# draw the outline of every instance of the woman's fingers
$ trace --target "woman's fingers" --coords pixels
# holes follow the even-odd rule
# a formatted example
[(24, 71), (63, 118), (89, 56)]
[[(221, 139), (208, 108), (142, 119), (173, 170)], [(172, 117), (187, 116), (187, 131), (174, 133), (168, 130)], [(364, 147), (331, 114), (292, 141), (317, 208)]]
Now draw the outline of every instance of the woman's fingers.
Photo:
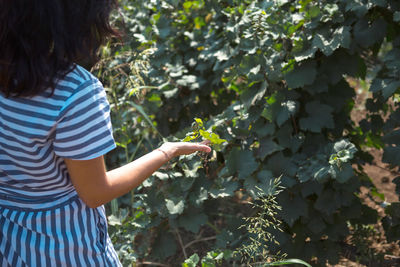
[(199, 145), (199, 151), (208, 153), (211, 152), (211, 147), (208, 146), (208, 144), (204, 144), (202, 143), (200, 144)]
[(181, 155), (186, 155), (194, 153), (198, 151), (207, 153), (211, 152), (211, 147), (209, 147), (209, 142), (200, 143), (180, 142), (168, 142), (163, 144), (160, 148), (161, 150), (166, 152), (167, 155), (170, 155), (170, 159), (171, 158)]
[(211, 143), (211, 141), (210, 140), (205, 140), (199, 143), (205, 145), (209, 146)]

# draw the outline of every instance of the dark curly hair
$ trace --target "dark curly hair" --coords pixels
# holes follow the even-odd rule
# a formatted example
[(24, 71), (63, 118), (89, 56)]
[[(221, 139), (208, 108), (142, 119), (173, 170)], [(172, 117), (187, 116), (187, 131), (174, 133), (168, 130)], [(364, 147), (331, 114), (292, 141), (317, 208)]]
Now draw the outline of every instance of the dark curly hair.
[(7, 96), (34, 96), (50, 88), (54, 91), (57, 81), (74, 68), (74, 63), (87, 62), (94, 63), (97, 59), (97, 50), (107, 37), (119, 35), (109, 24), (109, 14), (116, 5), (115, 0), (0, 0), (0, 91)]

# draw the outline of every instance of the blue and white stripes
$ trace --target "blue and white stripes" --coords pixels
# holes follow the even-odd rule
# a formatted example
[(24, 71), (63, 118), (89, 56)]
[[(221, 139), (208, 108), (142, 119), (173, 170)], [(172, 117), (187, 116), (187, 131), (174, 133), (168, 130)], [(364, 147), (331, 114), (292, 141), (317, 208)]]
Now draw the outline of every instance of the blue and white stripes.
[(4, 97), (0, 92), (0, 266), (119, 266), (119, 261), (108, 237), (106, 229), (106, 218), (103, 208), (91, 209), (80, 200), (72, 184), (63, 158), (86, 160), (98, 157), (115, 148), (109, 114), (109, 107), (104, 89), (99, 81), (80, 66), (76, 66), (64, 79), (59, 81), (53, 95), (48, 92), (29, 98)]
[(32, 211), (25, 211), (9, 209), (0, 207), (0, 266), (4, 267), (27, 266), (119, 266), (118, 258), (108, 238), (103, 206), (96, 209), (89, 208), (76, 196), (66, 204), (55, 208)]

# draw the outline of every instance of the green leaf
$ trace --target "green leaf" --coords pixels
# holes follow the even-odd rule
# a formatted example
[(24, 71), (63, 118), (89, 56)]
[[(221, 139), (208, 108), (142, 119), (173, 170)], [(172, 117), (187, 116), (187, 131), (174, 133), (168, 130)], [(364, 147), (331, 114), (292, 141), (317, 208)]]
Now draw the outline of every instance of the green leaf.
[(166, 233), (164, 232), (159, 234), (157, 238), (154, 242), (154, 244), (152, 248), (152, 252), (153, 256), (162, 260), (175, 254), (177, 249), (176, 242), (173, 235), (170, 233)]
[(311, 219), (307, 224), (307, 227), (315, 234), (321, 233), (325, 228), (326, 226), (325, 222), (322, 220), (321, 216), (311, 216), (310, 215)]
[(233, 196), (235, 191), (239, 188), (239, 183), (235, 181), (233, 181), (229, 178), (227, 179), (223, 179), (222, 183), (221, 184), (221, 188), (214, 188), (210, 189), (209, 194), (210, 192), (211, 197), (216, 198), (222, 198), (226, 197)]
[(305, 62), (303, 62), (296, 66), (293, 70), (289, 72), (285, 75), (285, 79), (289, 88), (295, 88), (302, 87), (306, 85), (309, 85), (313, 83), (316, 77), (317, 72), (316, 69), (316, 62), (311, 60)]
[(377, 6), (382, 7), (387, 7), (387, 0), (370, 0), (371, 3)]
[(276, 121), (279, 127), (284, 124), (290, 117), (296, 114), (299, 106), (298, 102), (293, 100), (285, 100), (286, 97), (285, 92), (277, 92), (266, 98), (266, 104), (264, 109), (261, 115), (267, 119), (271, 122)]
[(350, 158), (352, 158), (355, 152), (356, 154), (357, 150), (357, 149), (354, 144), (349, 141), (345, 139), (338, 141), (334, 143), (333, 150), (333, 151), (338, 153), (344, 150), (347, 150), (350, 154)]
[(198, 134), (190, 132), (191, 133), (188, 133), (186, 137), (181, 141), (185, 142), (189, 142), (197, 139), (199, 136)]
[(246, 190), (252, 197), (256, 197), (257, 195), (257, 187), (259, 184), (257, 180), (257, 179), (252, 176), (250, 176), (244, 181), (243, 185)]
[(181, 214), (183, 211), (185, 206), (183, 200), (178, 201), (180, 202), (175, 203), (173, 200), (169, 199), (165, 199), (166, 206), (168, 210), (171, 215), (177, 214)]
[(326, 181), (330, 176), (329, 170), (330, 170), (329, 166), (327, 165), (325, 161), (321, 159), (316, 157), (312, 157), (307, 160), (308, 161), (300, 165), (300, 167), (297, 176), (302, 183), (303, 183), (311, 179), (314, 179), (321, 183), (322, 182)]
[(313, 194), (318, 195), (320, 194), (323, 189), (323, 184), (318, 181), (310, 181), (302, 187), (301, 192), (303, 197), (305, 198)]
[(393, 182), (396, 186), (396, 192), (400, 197), (400, 176), (396, 177), (396, 178), (392, 180), (392, 184)]
[(376, 78), (378, 79), (374, 79), (370, 87), (370, 91), (375, 92), (382, 92), (382, 94), (385, 99), (385, 100), (392, 96), (400, 87), (400, 82), (399, 80), (387, 79), (380, 79)]
[(369, 47), (378, 42), (382, 41), (386, 34), (387, 28), (387, 24), (383, 18), (376, 19), (370, 26), (369, 21), (363, 18), (358, 20), (354, 27), (353, 31), (355, 39), (355, 41), (363, 47)]
[(204, 127), (204, 124), (201, 118), (196, 118), (194, 119), (197, 124), (197, 126), (195, 127), (202, 128)]
[(234, 241), (235, 237), (235, 236), (231, 231), (224, 229), (221, 232), (216, 235), (216, 241), (215, 246), (219, 248), (226, 248), (230, 243), (230, 242)]
[(201, 129), (199, 129), (199, 133), (205, 140), (209, 140), (210, 141), (212, 145), (218, 145), (227, 142), (227, 140), (223, 139), (220, 138), (219, 135), (210, 131), (206, 131)]
[(385, 197), (383, 193), (380, 193), (376, 187), (372, 187), (371, 189), (370, 187), (370, 194), (375, 197), (379, 198), (382, 202), (385, 201)]
[(293, 163), (293, 159), (289, 157), (285, 157), (282, 152), (283, 151), (280, 151), (270, 156), (268, 159), (267, 165), (267, 169), (277, 176), (284, 175), (282, 179), (282, 183), (283, 182), (285, 178), (285, 174), (287, 176), (294, 177), (296, 174), (298, 170), (298, 166), (297, 165)]
[(351, 10), (351, 11), (355, 12), (356, 16), (359, 18), (365, 15), (368, 11), (368, 6), (362, 2), (358, 1), (345, 1), (346, 5), (346, 6), (345, 10), (347, 11)]
[(226, 164), (231, 173), (233, 173), (237, 172), (238, 174), (239, 179), (245, 179), (249, 176), (257, 169), (259, 165), (255, 159), (254, 155), (253, 157), (253, 152), (249, 150), (241, 150), (240, 148), (236, 147), (231, 150), (232, 151), (228, 154)]
[(324, 128), (328, 128), (333, 129), (334, 125), (332, 113), (333, 109), (329, 105), (322, 104), (317, 101), (313, 101), (306, 105), (306, 111), (309, 116), (305, 118), (301, 118), (299, 122), (301, 129), (306, 130), (313, 132), (319, 133)]
[(306, 13), (307, 16), (311, 18), (315, 18), (316, 17), (320, 14), (320, 10), (318, 6), (311, 6), (307, 12)]
[(296, 221), (296, 220), (300, 218), (300, 216), (307, 216), (308, 210), (308, 205), (305, 200), (298, 195), (296, 194), (292, 195), (287, 192), (283, 192), (279, 194), (277, 199), (280, 206), (281, 204), (282, 208), (282, 211), (281, 209), (280, 214), (285, 222), (289, 224), (288, 225), (292, 227)]
[(382, 161), (393, 165), (396, 166), (400, 166), (400, 146), (389, 146), (384, 148), (384, 152), (383, 156)]
[(321, 212), (327, 214), (325, 215), (330, 215), (337, 210), (340, 206), (340, 199), (338, 199), (339, 195), (338, 195), (331, 189), (324, 189), (318, 197), (314, 205), (315, 208)]
[(400, 11), (396, 11), (395, 13), (394, 11), (393, 17), (393, 21), (398, 22), (400, 22)]
[(264, 160), (266, 156), (270, 155), (278, 151), (284, 150), (283, 149), (283, 147), (282, 147), (272, 140), (274, 139), (270, 137), (268, 137), (260, 140), (260, 147), (258, 151), (258, 154), (261, 159)]
[(290, 118), (290, 116), (291, 116), (295, 115), (298, 109), (298, 102), (292, 100), (288, 100), (281, 103), (281, 106), (278, 113), (277, 112), (276, 121), (279, 127), (280, 126)]
[(271, 135), (275, 132), (275, 125), (272, 123), (265, 122), (264, 119), (259, 119), (254, 125), (253, 123), (252, 131), (254, 131), (257, 135), (260, 140), (263, 137)]
[(195, 209), (190, 209), (186, 214), (186, 212), (181, 215), (178, 220), (178, 225), (185, 228), (185, 229), (194, 233), (198, 233), (199, 230), (202, 225), (206, 224), (207, 220), (208, 220), (207, 215), (202, 212)]
[(257, 83), (249, 88), (246, 88), (240, 97), (246, 109), (248, 109), (252, 106), (258, 101), (262, 99), (267, 89), (267, 83), (268, 82), (264, 81), (261, 83)]
[(354, 155), (357, 151), (357, 149), (354, 144), (353, 144), (347, 140), (340, 140), (334, 144), (333, 151), (337, 153), (332, 153), (329, 159), (329, 163), (332, 165), (335, 165), (340, 169), (343, 164), (344, 163), (349, 162), (354, 156)]
[(170, 20), (164, 16), (162, 16), (158, 19), (155, 30), (161, 38), (167, 38), (171, 33), (172, 26), (171, 28), (170, 25)]
[(313, 46), (314, 46), (320, 49), (326, 56), (330, 56), (334, 51), (340, 47), (349, 48), (351, 39), (350, 34), (350, 27), (345, 26), (341, 26), (343, 27), (338, 28), (333, 32), (332, 37), (327, 37), (322, 34), (318, 34), (314, 37), (312, 42)]
[(321, 62), (321, 66), (319, 69), (319, 73), (323, 74), (328, 80), (328, 81), (332, 86), (343, 80), (343, 75), (356, 76), (362, 76), (362, 71), (365, 64), (364, 62), (357, 53), (351, 54), (344, 49), (337, 49), (330, 57), (322, 58)]
[(331, 174), (332, 178), (336, 179), (339, 183), (344, 183), (354, 176), (354, 172), (352, 167), (351, 164), (347, 163), (343, 164), (338, 165), (340, 166), (333, 165), (332, 164), (329, 173)]
[(326, 76), (318, 74), (317, 78), (316, 79), (313, 84), (304, 87), (305, 90), (313, 95), (319, 93), (328, 92), (329, 88), (328, 87), (328, 80)]
[(383, 226), (385, 230), (385, 234), (389, 242), (394, 242), (400, 239), (400, 202), (394, 202), (396, 203), (392, 203), (385, 208), (385, 212), (387, 215), (382, 221)]
[(184, 263), (182, 263), (182, 267), (196, 267), (200, 260), (200, 259), (197, 253), (194, 254), (187, 259), (186, 259)]
[(385, 144), (390, 144), (399, 146), (400, 144), (400, 129), (398, 130), (394, 130), (388, 133), (382, 138)]
[(114, 226), (121, 226), (122, 224), (120, 218), (119, 218), (114, 215), (111, 215), (107, 217), (108, 223), (109, 225)]

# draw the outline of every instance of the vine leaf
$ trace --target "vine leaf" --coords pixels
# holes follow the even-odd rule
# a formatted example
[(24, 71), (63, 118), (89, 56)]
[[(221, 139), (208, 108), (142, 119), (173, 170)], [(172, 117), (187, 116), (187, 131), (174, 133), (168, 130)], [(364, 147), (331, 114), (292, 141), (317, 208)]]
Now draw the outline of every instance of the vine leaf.
[(176, 243), (174, 237), (171, 233), (161, 233), (154, 242), (153, 246), (154, 245), (152, 253), (155, 257), (160, 259), (164, 259), (175, 254), (177, 249)]
[(221, 198), (226, 197), (233, 196), (235, 191), (238, 189), (239, 185), (239, 183), (235, 181), (231, 181), (230, 179), (224, 179), (222, 183), (221, 184), (221, 188), (212, 188), (209, 192), (212, 198)]
[(194, 233), (198, 233), (200, 226), (204, 225), (207, 221), (207, 215), (195, 209), (190, 209), (186, 214), (186, 212), (181, 215), (178, 220), (179, 227), (180, 226), (185, 228), (185, 229)]
[(283, 147), (282, 147), (272, 140), (272, 137), (267, 137), (269, 138), (264, 138), (261, 140), (260, 141), (260, 147), (258, 151), (258, 154), (261, 159), (264, 160), (266, 156), (273, 154), (275, 152), (283, 150)]
[(390, 146), (384, 148), (384, 152), (383, 156), (382, 161), (390, 164), (400, 166), (400, 147), (398, 146)]
[(341, 26), (343, 27), (338, 28), (333, 32), (332, 37), (327, 37), (326, 35), (320, 34), (315, 35), (315, 36), (312, 42), (313, 46), (314, 46), (321, 50), (326, 56), (330, 56), (334, 51), (340, 47), (349, 48), (350, 42), (350, 27), (345, 26)]
[(317, 72), (316, 69), (316, 62), (314, 61), (308, 61), (304, 63), (302, 63), (297, 66), (292, 70), (285, 75), (285, 79), (289, 88), (297, 88), (312, 84), (314, 81), (316, 77)]
[(376, 19), (370, 26), (368, 21), (364, 18), (361, 18), (355, 25), (353, 30), (354, 34), (355, 41), (364, 47), (368, 47), (380, 41), (385, 37), (386, 33), (387, 24), (383, 18)]
[(278, 197), (278, 202), (282, 207), (282, 209), (280, 213), (284, 221), (290, 225), (291, 226), (293, 226), (296, 220), (302, 216), (306, 216), (308, 212), (308, 206), (304, 199), (299, 196), (300, 195), (295, 195), (292, 197), (288, 194), (280, 194)]
[(184, 208), (184, 204), (183, 200), (181, 200), (177, 203), (174, 203), (174, 201), (169, 199), (167, 199), (165, 200), (166, 206), (168, 210), (171, 215), (177, 214), (181, 214), (183, 212)]
[(309, 116), (305, 118), (301, 118), (299, 122), (301, 129), (306, 130), (313, 132), (319, 133), (324, 128), (328, 128), (332, 129), (334, 127), (334, 123), (332, 114), (333, 108), (327, 105), (321, 103), (317, 101), (312, 101), (306, 105), (306, 111)]
[(197, 253), (194, 254), (190, 257), (188, 259), (187, 258), (183, 264), (182, 262), (182, 267), (196, 267), (198, 263), (200, 260), (200, 259)]
[(246, 108), (247, 109), (248, 109), (252, 106), (258, 101), (262, 99), (267, 89), (267, 83), (268, 82), (264, 81), (261, 84), (257, 83), (252, 86), (243, 92), (240, 97)]
[(245, 179), (253, 173), (257, 169), (259, 165), (253, 155), (253, 152), (249, 150), (242, 150), (236, 147), (232, 149), (227, 158), (227, 162), (226, 163), (228, 168), (231, 173), (233, 173), (237, 172), (238, 174), (239, 179)]
[(399, 80), (389, 79), (374, 79), (374, 80), (371, 85), (370, 90), (372, 92), (377, 92), (381, 91), (383, 96), (385, 99), (385, 100), (392, 96), (396, 91), (396, 90), (400, 88), (400, 82)]

